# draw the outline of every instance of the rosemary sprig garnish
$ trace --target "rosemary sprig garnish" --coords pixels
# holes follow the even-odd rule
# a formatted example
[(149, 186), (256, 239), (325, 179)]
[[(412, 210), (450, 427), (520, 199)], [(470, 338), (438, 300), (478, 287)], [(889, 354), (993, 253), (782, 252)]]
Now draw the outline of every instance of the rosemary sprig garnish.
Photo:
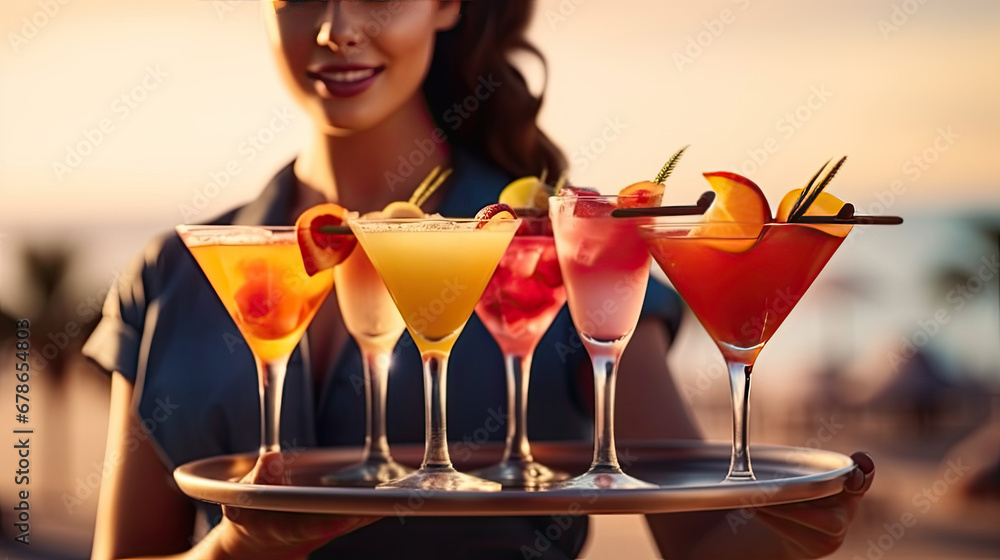
[(790, 213), (790, 217), (796, 214), (802, 202), (805, 198), (814, 184), (822, 173), (830, 164), (832, 160), (828, 160), (815, 174), (801, 191)]
[(690, 146), (689, 145), (682, 148), (672, 155), (670, 159), (666, 162), (657, 175), (653, 182), (660, 184), (663, 184), (673, 171), (682, 155)]
[(829, 184), (846, 161), (846, 155), (835, 163), (817, 184), (817, 179), (828, 169), (830, 162), (828, 162), (810, 182), (800, 195), (799, 200), (790, 215), (788, 221), (793, 222), (800, 220), (825, 187)]

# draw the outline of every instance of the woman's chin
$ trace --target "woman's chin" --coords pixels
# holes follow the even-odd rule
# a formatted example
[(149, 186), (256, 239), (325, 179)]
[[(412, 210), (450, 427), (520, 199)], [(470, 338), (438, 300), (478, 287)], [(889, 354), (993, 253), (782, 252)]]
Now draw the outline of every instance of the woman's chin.
[(359, 114), (349, 114), (339, 113), (335, 115), (326, 114), (321, 118), (316, 120), (327, 135), (346, 137), (369, 130), (377, 124), (378, 120), (373, 118), (369, 115)]

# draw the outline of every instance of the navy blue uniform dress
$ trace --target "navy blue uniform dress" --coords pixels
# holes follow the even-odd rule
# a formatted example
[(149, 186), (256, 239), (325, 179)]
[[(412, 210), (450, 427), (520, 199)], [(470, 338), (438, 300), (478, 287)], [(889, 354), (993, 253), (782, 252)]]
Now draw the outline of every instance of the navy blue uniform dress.
[[(231, 318), (177, 235), (172, 232), (153, 241), (125, 273), (107, 299), (101, 320), (83, 352), (108, 372), (118, 372), (134, 384), (139, 417), (158, 419), (148, 426), (157, 451), (168, 470), (193, 460), (219, 455), (255, 451), (259, 446), (259, 401), (254, 361)], [(525, 558), (577, 558), (585, 540), (588, 520), (583, 515), (540, 547), (535, 543), (554, 522), (548, 517), (387, 518), (335, 540), (313, 554), (311, 558)], [(349, 337), (315, 391), (307, 352), (296, 349), (289, 363), (283, 400), (280, 438), (284, 447), (361, 446), (364, 440), (364, 396), (356, 381), (362, 378), (362, 362), (358, 346)], [(569, 315), (564, 307), (538, 348), (532, 367), (528, 424), (532, 440), (589, 440), (592, 436), (591, 404), (585, 400), (578, 373), (587, 355), (577, 342)], [(451, 441), (482, 440), (482, 426), (496, 426), (494, 418), (506, 409), (503, 356), (474, 313), (451, 353), (447, 390), (449, 433)], [(419, 353), (406, 332), (396, 348), (388, 384), (387, 427), (390, 443), (424, 442), (423, 380)], [(468, 152), (455, 150), (453, 181), (439, 210), (444, 216), (469, 216), (493, 201), (512, 177)], [(287, 225), (294, 198), (295, 180), (291, 164), (279, 172), (256, 200), (213, 221), (218, 224)], [(661, 317), (673, 333), (680, 315), (680, 300), (668, 289), (651, 280), (642, 313)], [(220, 507), (195, 501), (205, 531), (222, 519)], [(503, 441), (505, 430), (491, 432), (490, 439)]]

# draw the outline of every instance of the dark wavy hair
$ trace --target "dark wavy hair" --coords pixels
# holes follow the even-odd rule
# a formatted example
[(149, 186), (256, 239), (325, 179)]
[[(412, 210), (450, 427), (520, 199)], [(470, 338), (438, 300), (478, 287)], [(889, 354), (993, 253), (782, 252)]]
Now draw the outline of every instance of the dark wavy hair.
[[(537, 56), (544, 65), (544, 56), (524, 36), (534, 10), (534, 0), (466, 0), (462, 2), (460, 20), (455, 28), (439, 33), (433, 59), (423, 90), (432, 114), (440, 127), (446, 132), (451, 143), (465, 147), (484, 157), (515, 177), (537, 175), (546, 169), (549, 178), (558, 177), (567, 167), (565, 156), (554, 143), (539, 127), (536, 121), (544, 96), (535, 97), (530, 91), (523, 75), (510, 61), (511, 54), (521, 51)], [(491, 78), (500, 84), (483, 100), (476, 97), (477, 87), (481, 94), (488, 91), (482, 84)], [(468, 100), (475, 110), (455, 112), (455, 103), (461, 106)]]

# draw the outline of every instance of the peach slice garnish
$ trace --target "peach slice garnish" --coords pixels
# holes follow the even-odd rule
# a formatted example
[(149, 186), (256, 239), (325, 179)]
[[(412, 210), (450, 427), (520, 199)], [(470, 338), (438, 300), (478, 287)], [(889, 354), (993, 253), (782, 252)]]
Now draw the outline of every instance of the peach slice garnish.
[[(842, 200), (833, 195), (822, 191), (805, 211), (804, 216), (834, 216), (838, 214), (845, 204)], [(776, 217), (777, 222), (787, 222), (793, 208), (804, 189), (794, 189), (784, 196), (779, 205)], [(834, 236), (841, 237), (846, 236), (850, 229), (840, 225), (826, 227), (822, 225), (815, 225), (817, 229)]]
[(659, 206), (665, 189), (664, 184), (648, 181), (641, 181), (628, 186), (621, 190), (618, 194), (618, 208), (645, 208)]
[(710, 243), (725, 251), (738, 252), (745, 251), (754, 245), (765, 224), (771, 222), (771, 213), (766, 197), (758, 186), (751, 180), (738, 174), (727, 172), (704, 173), (710, 185), (716, 193), (716, 197), (703, 216), (703, 222), (732, 222), (732, 225), (713, 225), (695, 229), (693, 234), (720, 238)]
[(312, 276), (323, 270), (329, 269), (339, 264), (349, 256), (357, 244), (357, 239), (351, 233), (323, 233), (320, 229), (327, 226), (344, 226), (348, 218), (353, 214), (337, 204), (327, 203), (312, 207), (303, 212), (296, 221), (297, 239), (306, 272)]

